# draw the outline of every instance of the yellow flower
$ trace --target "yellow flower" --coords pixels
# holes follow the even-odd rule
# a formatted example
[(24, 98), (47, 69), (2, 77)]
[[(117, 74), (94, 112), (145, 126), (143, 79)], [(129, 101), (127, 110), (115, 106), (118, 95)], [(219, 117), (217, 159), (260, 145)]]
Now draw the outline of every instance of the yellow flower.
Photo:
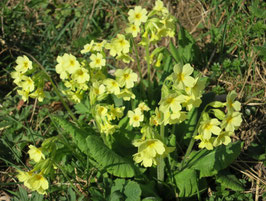
[(141, 123), (144, 119), (144, 116), (139, 108), (138, 108), (133, 111), (128, 111), (128, 116), (130, 119), (129, 124), (134, 127), (139, 127), (140, 125), (140, 121)]
[(142, 111), (140, 112), (148, 111), (151, 109), (143, 102), (142, 102), (140, 104), (139, 102), (138, 108)]
[(114, 105), (112, 104), (109, 109), (110, 111), (110, 120), (113, 120), (117, 118), (118, 119), (122, 117), (124, 113), (123, 114), (125, 107), (126, 106), (120, 107), (114, 107)]
[(156, 12), (160, 12), (164, 15), (165, 15), (169, 13), (166, 7), (164, 7), (164, 5), (162, 1), (161, 0), (157, 0), (155, 3), (155, 7), (154, 5), (153, 10), (158, 11)]
[(24, 55), (23, 57), (21, 56), (19, 56), (16, 60), (17, 66), (15, 68), (17, 72), (25, 73), (26, 72), (31, 69), (32, 69), (32, 63), (27, 56)]
[(228, 113), (223, 121), (221, 126), (225, 128), (226, 131), (233, 131), (235, 130), (241, 125), (242, 121), (241, 113), (239, 112), (231, 112), (233, 113)]
[(106, 60), (104, 59), (102, 54), (100, 53), (96, 53), (98, 54), (92, 54), (90, 57), (91, 60), (90, 65), (91, 68), (97, 68), (101, 69), (101, 67), (105, 66), (106, 62)]
[(191, 87), (185, 87), (185, 90), (188, 95), (193, 96), (194, 99), (200, 98), (202, 95), (203, 91), (205, 87), (206, 79), (201, 79), (198, 77), (194, 79), (193, 86)]
[(190, 76), (193, 72), (194, 69), (192, 68), (190, 64), (186, 64), (182, 67), (181, 68), (180, 64), (176, 64), (174, 67), (173, 80), (175, 81), (174, 85), (175, 84), (178, 86), (176, 87), (181, 87), (181, 89), (184, 89), (186, 87), (193, 87), (194, 82), (194, 78)]
[(127, 68), (123, 69), (120, 69), (116, 70), (115, 74), (117, 82), (119, 83), (120, 87), (126, 86), (125, 87), (128, 89), (133, 88), (134, 84), (134, 82), (136, 82), (138, 78), (137, 74), (132, 71), (131, 69)]
[(126, 54), (129, 52), (130, 45), (128, 41), (126, 40), (124, 35), (120, 34), (118, 34), (116, 39), (115, 42), (115, 47), (119, 53), (118, 56), (122, 51), (125, 55)]
[(199, 107), (200, 106), (202, 102), (200, 98), (197, 97), (196, 99), (194, 95), (190, 95), (188, 96), (184, 96), (186, 97), (186, 101), (181, 104), (185, 107), (186, 107), (186, 110), (189, 111), (194, 108), (197, 107)]
[(100, 105), (96, 105), (96, 114), (102, 119), (104, 119), (107, 115), (108, 110), (107, 109), (106, 107)]
[(29, 95), (31, 98), (38, 98), (38, 101), (42, 102), (44, 98), (44, 93), (43, 89), (39, 88), (37, 88), (34, 92)]
[(26, 76), (22, 73), (17, 71), (13, 71), (12, 73), (11, 71), (11, 76), (14, 80), (14, 83), (18, 85), (20, 85), (20, 83), (23, 79), (24, 76)]
[(40, 194), (45, 194), (45, 190), (47, 190), (49, 186), (47, 179), (40, 173), (41, 174), (33, 174), (27, 181), (28, 185), (27, 187), (32, 190), (34, 191), (35, 190)]
[(28, 187), (28, 186), (27, 182), (30, 177), (32, 176), (32, 172), (26, 172), (18, 170), (16, 171), (18, 171), (18, 175), (16, 175), (18, 179), (20, 182), (24, 182), (24, 185)]
[(45, 190), (47, 190), (49, 186), (47, 179), (40, 173), (41, 174), (36, 174), (31, 171), (30, 172), (26, 172), (18, 170), (18, 173), (17, 178), (18, 178), (20, 182), (24, 182), (24, 185), (31, 190), (34, 191), (36, 190), (39, 194), (45, 194)]
[(106, 44), (105, 47), (105, 48), (110, 50), (110, 55), (114, 57), (114, 56), (118, 55), (118, 56), (122, 54), (123, 52), (123, 54), (127, 54), (129, 52), (130, 44), (125, 38), (125, 36), (121, 34), (118, 34), (117, 37), (112, 39), (111, 42)]
[(193, 138), (196, 138), (194, 139), (201, 140), (200, 144), (197, 146), (202, 149), (205, 148), (208, 150), (212, 150), (213, 148), (213, 146), (214, 138), (206, 139), (201, 135), (198, 135)]
[(160, 111), (159, 110), (157, 106), (155, 110), (155, 115), (152, 115), (150, 119), (150, 125), (154, 125), (156, 126), (161, 125), (162, 121), (163, 121), (162, 116), (162, 112)]
[(212, 133), (216, 135), (219, 135), (221, 131), (221, 128), (217, 126), (220, 125), (220, 121), (219, 123), (218, 119), (209, 119), (211, 120), (206, 120), (201, 122), (198, 130), (199, 134), (202, 135), (203, 139), (207, 140), (211, 139), (211, 137)]
[(56, 73), (60, 75), (60, 79), (63, 80), (64, 80), (68, 78), (68, 74), (64, 65), (63, 64), (63, 58), (62, 56), (58, 56), (57, 59), (58, 64), (57, 64), (55, 68), (56, 68)]
[(22, 97), (23, 101), (27, 101), (29, 96), (29, 91), (19, 90), (17, 90), (18, 94)]
[(62, 56), (58, 56), (57, 59), (58, 64), (56, 66), (56, 71), (59, 75), (60, 73), (60, 78), (63, 80), (68, 78), (68, 74), (72, 74), (77, 70), (80, 68), (80, 64), (77, 60), (76, 57), (70, 54), (66, 54), (66, 53)]
[(157, 160), (158, 156), (162, 156), (166, 150), (165, 146), (160, 140), (156, 139), (150, 139), (146, 140), (137, 140), (133, 142), (134, 147), (138, 147), (138, 153), (134, 154), (133, 157), (133, 158), (136, 163), (140, 163), (145, 167), (150, 167), (154, 164), (155, 165), (157, 165)]
[(96, 100), (101, 100), (105, 97), (105, 93), (106, 87), (102, 84), (100, 84), (100, 83), (96, 81), (94, 82), (93, 83), (89, 93), (90, 97), (90, 100), (92, 105), (94, 104)]
[(22, 90), (31, 92), (32, 91), (33, 91), (35, 87), (34, 85), (34, 81), (29, 77), (25, 76), (24, 75), (23, 80), (20, 84), (22, 88)]
[(186, 100), (184, 95), (171, 94), (169, 95), (165, 98), (159, 102), (160, 108), (159, 106), (160, 111), (164, 113), (170, 110), (168, 109), (171, 109), (171, 111), (180, 111), (182, 109), (181, 104), (183, 102)]
[(107, 43), (106, 40), (101, 41), (103, 42), (98, 42), (94, 44), (93, 50), (100, 52), (101, 52), (106, 43)]
[(131, 99), (135, 99), (135, 97), (136, 97), (134, 93), (133, 94), (131, 90), (130, 92), (130, 90), (125, 88), (125, 89), (120, 90), (120, 93), (116, 95), (118, 98), (123, 98), (124, 101), (129, 101)]
[(141, 23), (145, 23), (146, 22), (148, 18), (147, 15), (147, 11), (146, 9), (142, 9), (141, 6), (137, 6), (133, 9), (129, 10), (128, 14), (129, 16), (128, 18), (129, 22), (135, 24), (137, 26), (141, 25)]
[(126, 33), (128, 33), (132, 34), (133, 37), (136, 37), (140, 31), (140, 30), (139, 26), (137, 26), (134, 24), (129, 24), (129, 25), (125, 30)]
[(76, 57), (71, 54), (67, 54), (65, 53), (62, 58), (63, 67), (69, 74), (73, 74), (76, 70), (80, 68), (80, 64), (77, 60)]
[(31, 160), (34, 160), (37, 164), (40, 160), (45, 159), (45, 157), (40, 148), (38, 148), (32, 145), (29, 145), (29, 149), (30, 148), (28, 152), (29, 155)]
[(106, 78), (103, 82), (106, 86), (106, 88), (108, 92), (116, 95), (120, 93), (120, 88), (118, 82), (116, 80), (109, 78), (107, 80)]
[(106, 121), (104, 123), (100, 123), (100, 132), (105, 134), (106, 135), (110, 135), (114, 133), (117, 127), (116, 125), (112, 125), (110, 122)]
[(72, 79), (78, 83), (81, 84), (86, 82), (89, 81), (90, 77), (90, 76), (87, 69), (80, 67), (82, 68), (77, 69), (72, 75)]
[(218, 146), (222, 144), (227, 145), (231, 142), (231, 140), (230, 136), (234, 135), (233, 134), (233, 132), (229, 131), (224, 131), (226, 132), (221, 132), (215, 139), (213, 143), (213, 146)]
[(227, 95), (226, 100), (226, 106), (227, 108), (229, 113), (236, 111), (240, 111), (241, 107), (241, 103), (239, 101), (235, 101), (236, 97), (237, 97), (237, 93), (234, 91), (232, 91)]
[(178, 124), (184, 121), (185, 119), (186, 121), (187, 116), (186, 112), (176, 111), (175, 111), (171, 114), (170, 115), (169, 120), (169, 124), (175, 124), (179, 123)]
[(85, 45), (83, 50), (81, 50), (81, 54), (84, 54), (89, 52), (93, 50), (94, 40), (93, 40), (89, 43), (91, 44), (87, 44)]

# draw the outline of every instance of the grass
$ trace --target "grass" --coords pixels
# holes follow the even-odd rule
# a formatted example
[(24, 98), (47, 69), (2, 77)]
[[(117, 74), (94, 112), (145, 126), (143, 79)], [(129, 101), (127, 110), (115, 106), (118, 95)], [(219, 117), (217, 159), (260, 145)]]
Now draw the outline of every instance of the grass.
[[(13, 69), (16, 57), (25, 53), (35, 57), (56, 80), (54, 69), (57, 56), (67, 52), (78, 55), (84, 44), (93, 39), (113, 38), (125, 24), (126, 15), (129, 8), (138, 3), (137, 1), (123, 1), (101, 0), (88, 2), (84, 0), (74, 1), (35, 1), (3, 0), (0, 4), (0, 17), (1, 22), (0, 33), (0, 84), (1, 88), (0, 103), (0, 192), (5, 194), (5, 196), (20, 200), (26, 199), (28, 194), (14, 178), (16, 168), (22, 168), (30, 165), (27, 159), (27, 145), (32, 144), (39, 145), (45, 139), (54, 135), (56, 128), (49, 120), (49, 113), (58, 114), (67, 118), (68, 114), (64, 111), (61, 103), (56, 99), (48, 97), (47, 101), (40, 104), (31, 100), (28, 104), (21, 101), (19, 96), (15, 94), (10, 73)], [(239, 193), (227, 190), (218, 183), (210, 183), (206, 195), (209, 200), (262, 200), (262, 196), (265, 191), (265, 176), (263, 172), (265, 161), (263, 150), (265, 143), (263, 139), (263, 132), (265, 135), (265, 97), (266, 75), (265, 62), (265, 8), (266, 4), (262, 1), (249, 1), (239, 0), (225, 1), (219, 0), (213, 1), (182, 0), (178, 1), (165, 1), (171, 13), (175, 15), (179, 22), (178, 31), (184, 27), (193, 39), (194, 47), (200, 51), (191, 56), (193, 63), (204, 75), (209, 76), (208, 83), (208, 90), (220, 94), (235, 89), (238, 93), (238, 98), (243, 104), (244, 121), (236, 138), (246, 142), (239, 159), (232, 166), (230, 170), (245, 186), (245, 196), (241, 197)], [(108, 186), (114, 184), (111, 179), (97, 173), (94, 169), (78, 163), (75, 157), (66, 156), (64, 169), (65, 175), (76, 175), (76, 183), (72, 183), (62, 175), (55, 175), (55, 183), (49, 198), (40, 197), (34, 194), (31, 200), (76, 200), (87, 195), (84, 189), (90, 186), (88, 194), (98, 198), (108, 193)], [(140, 63), (143, 76), (147, 76), (147, 69)], [(177, 37), (173, 42), (175, 46), (182, 47)], [(49, 92), (49, 82), (46, 86)], [(86, 118), (85, 114), (79, 118)], [(151, 75), (156, 76), (155, 71)], [(58, 182), (65, 180), (63, 184)], [(136, 65), (131, 68), (137, 69)], [(89, 160), (84, 158), (85, 163)]]

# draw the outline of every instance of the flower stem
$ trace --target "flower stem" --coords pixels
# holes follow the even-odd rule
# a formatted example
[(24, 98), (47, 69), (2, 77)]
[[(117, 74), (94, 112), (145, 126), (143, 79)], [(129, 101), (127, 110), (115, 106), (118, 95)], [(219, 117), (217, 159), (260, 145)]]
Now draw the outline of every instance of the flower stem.
[(146, 60), (147, 64), (148, 72), (148, 82), (149, 84), (148, 85), (150, 89), (151, 85), (151, 72), (150, 57), (149, 47), (149, 43), (148, 41), (145, 47)]
[(139, 71), (140, 81), (142, 84), (142, 78), (143, 80), (142, 75), (140, 63), (139, 54), (138, 49), (134, 40), (132, 36), (131, 35), (131, 39), (133, 46), (136, 56), (138, 71)]
[[(158, 180), (163, 182), (164, 180), (164, 172), (165, 162), (164, 164), (163, 156), (159, 156), (159, 159), (157, 169), (157, 178)], [(163, 122), (160, 126), (160, 136), (163, 141), (164, 144), (164, 132), (165, 129), (164, 126)]]

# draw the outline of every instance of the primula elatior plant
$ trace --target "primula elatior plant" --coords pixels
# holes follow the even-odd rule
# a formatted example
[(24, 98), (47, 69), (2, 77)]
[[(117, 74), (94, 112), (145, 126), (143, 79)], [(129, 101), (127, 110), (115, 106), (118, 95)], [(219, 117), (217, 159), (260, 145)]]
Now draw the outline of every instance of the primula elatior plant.
[[(240, 143), (231, 143), (231, 138), (241, 123), (240, 103), (236, 99), (236, 92), (232, 91), (228, 94), (226, 102), (212, 101), (207, 101), (204, 91), (206, 79), (189, 64), (174, 60), (172, 51), (160, 45), (162, 40), (168, 40), (175, 36), (176, 20), (168, 11), (163, 2), (158, 0), (152, 10), (148, 12), (145, 8), (138, 6), (128, 12), (128, 22), (125, 32), (118, 33), (112, 40), (90, 41), (81, 51), (82, 58), (68, 53), (58, 56), (55, 70), (62, 83), (57, 86), (41, 64), (31, 62), (26, 55), (18, 57), (16, 61), (17, 65), (11, 75), (18, 88), (18, 93), (25, 102), (36, 97), (41, 103), (45, 97), (44, 84), (49, 81), (72, 119), (72, 123), (59, 116), (51, 116), (51, 120), (58, 129), (58, 135), (45, 139), (40, 148), (30, 145), (28, 153), (35, 165), (28, 173), (19, 169), (17, 177), (28, 188), (43, 194), (49, 192), (47, 178), (54, 179), (54, 172), (61, 171), (66, 175), (61, 165), (62, 157), (66, 154), (76, 153), (76, 158), (82, 162), (85, 154), (89, 167), (96, 167), (102, 174), (106, 172), (119, 178), (130, 178), (140, 184), (148, 183), (156, 177), (150, 169), (157, 168), (156, 181), (160, 184), (166, 184), (167, 189), (175, 196), (182, 197), (199, 196), (206, 188), (205, 177), (215, 175), (221, 170), (227, 167), (240, 154)], [(87, 118), (77, 118), (68, 105), (69, 101), (73, 103), (75, 109), (84, 108), (79, 112)], [(144, 59), (147, 69), (147, 77), (142, 76), (140, 59)], [(128, 67), (120, 68), (119, 64), (128, 65), (135, 62), (138, 69), (138, 74)], [(160, 81), (152, 80), (151, 71), (157, 72)], [(72, 151), (62, 154), (62, 145)], [(192, 151), (196, 140), (200, 149)], [(71, 136), (66, 136), (58, 126), (62, 127)], [(146, 53), (144, 58), (139, 55), (141, 48)], [(182, 158), (182, 150), (188, 148)], [(78, 148), (79, 152), (73, 151), (74, 147)], [(159, 197), (160, 193), (152, 196)]]

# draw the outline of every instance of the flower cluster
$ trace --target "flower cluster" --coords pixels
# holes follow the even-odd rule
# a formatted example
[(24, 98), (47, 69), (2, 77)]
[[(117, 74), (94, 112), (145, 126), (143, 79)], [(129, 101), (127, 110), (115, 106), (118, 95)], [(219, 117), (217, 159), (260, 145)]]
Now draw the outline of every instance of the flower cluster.
[[(28, 188), (33, 191), (36, 191), (41, 194), (45, 194), (49, 186), (49, 184), (47, 180), (43, 175), (45, 171), (45, 166), (47, 166), (47, 161), (44, 160), (45, 158), (44, 154), (43, 154), (41, 149), (36, 147), (30, 144), (28, 153), (30, 157), (36, 164), (34, 169), (28, 172), (23, 172), (25, 171), (18, 170), (18, 173), (17, 178), (18, 178), (20, 182), (24, 182), (24, 185)], [(41, 166), (42, 168), (42, 169), (39, 173), (35, 173), (40, 169)]]
[(163, 123), (164, 125), (171, 124), (181, 123), (185, 120), (187, 116), (187, 112), (194, 108), (199, 107), (201, 103), (201, 99), (203, 91), (205, 87), (205, 79), (198, 77), (194, 78), (192, 77), (193, 69), (190, 64), (186, 64), (183, 66), (176, 64), (174, 67), (174, 72), (165, 80), (171, 82), (170, 88), (166, 85), (163, 86), (162, 93), (161, 101), (159, 103), (159, 109), (157, 109), (156, 114), (152, 116), (150, 121), (155, 125), (159, 125)]
[[(203, 117), (198, 130), (198, 135), (194, 138), (201, 141), (199, 144), (199, 148), (205, 148), (209, 150), (214, 149), (212, 148), (222, 144), (226, 145), (230, 143), (231, 139), (230, 137), (234, 135), (234, 131), (240, 127), (242, 120), (240, 111), (241, 107), (240, 102), (235, 100), (237, 95), (235, 91), (231, 91), (227, 96), (226, 103), (218, 102), (214, 102), (209, 105), (213, 107), (217, 108), (226, 106), (226, 115), (222, 110), (218, 109), (212, 109), (208, 111), (210, 112), (205, 112), (202, 117)], [(217, 118), (211, 118), (209, 113), (211, 113)]]
[(35, 69), (33, 68), (32, 61), (30, 61), (28, 57), (24, 55), (25, 56), (19, 56), (16, 61), (16, 64), (15, 71), (11, 72), (11, 76), (14, 80), (14, 82), (19, 88), (17, 91), (24, 101), (28, 101), (29, 97), (36, 98), (38, 98), (39, 101), (43, 101), (44, 96), (43, 89), (40, 82), (37, 84), (40, 86), (36, 86), (34, 80), (38, 80), (38, 76), (36, 73), (34, 78), (32, 80), (32, 74), (34, 73)]
[(145, 167), (150, 167), (153, 165), (157, 165), (159, 161), (159, 157), (163, 157), (167, 156), (170, 152), (174, 151), (175, 148), (173, 147), (168, 147), (161, 141), (157, 139), (148, 139), (144, 140), (140, 139), (142, 140), (136, 140), (132, 143), (136, 147), (138, 147), (138, 153), (134, 154), (133, 157), (136, 163), (140, 163)]

